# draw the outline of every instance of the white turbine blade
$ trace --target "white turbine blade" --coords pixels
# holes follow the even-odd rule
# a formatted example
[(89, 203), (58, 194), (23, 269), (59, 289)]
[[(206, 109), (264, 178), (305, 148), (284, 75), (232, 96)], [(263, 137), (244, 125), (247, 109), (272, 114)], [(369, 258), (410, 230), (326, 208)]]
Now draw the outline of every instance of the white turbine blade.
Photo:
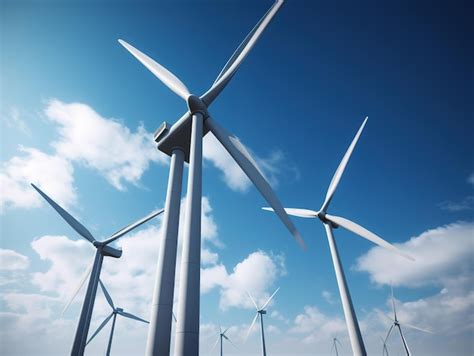
[(397, 317), (396, 308), (394, 296), (393, 290), (393, 286), (391, 284), (391, 300), (394, 317), (394, 320), (397, 320)]
[(172, 73), (164, 67), (159, 64), (151, 58), (123, 40), (119, 39), (118, 42), (124, 47), (137, 59), (170, 89), (186, 101), (190, 94), (188, 88)]
[(87, 342), (86, 345), (97, 335), (108, 322), (112, 317), (113, 315), (113, 311), (100, 325), (94, 333)]
[(283, 0), (277, 0), (257, 24), (247, 36), (230, 58), (211, 87), (201, 98), (209, 106), (225, 87), (228, 83), (252, 48), (283, 3)]
[(247, 291), (246, 292), (251, 300), (257, 311), (259, 310), (259, 309), (256, 303), (251, 294)]
[(306, 249), (305, 244), (298, 231), (288, 216), (278, 198), (269, 184), (266, 180), (253, 159), (245, 148), (236, 137), (228, 132), (210, 117), (204, 122), (245, 173), (257, 188), (273, 209), (277, 215), (290, 232), (296, 239), (303, 249)]
[(327, 214), (326, 213), (325, 218), (330, 221), (334, 223), (378, 245), (394, 252), (410, 260), (414, 261), (414, 258), (402, 251), (375, 234), (361, 226), (347, 219), (340, 217)]
[(219, 335), (216, 341), (213, 345), (211, 349), (210, 348), (210, 352), (212, 352), (219, 342), (220, 338), (220, 335)]
[(245, 340), (247, 340), (254, 325), (257, 319), (259, 314), (257, 313), (254, 318), (250, 326), (246, 335)]
[(102, 243), (107, 244), (108, 244), (112, 242), (131, 231), (132, 230), (138, 227), (144, 223), (159, 215), (164, 212), (164, 209), (160, 209), (158, 210), (153, 212), (144, 217), (137, 221), (121, 229), (115, 233), (109, 238)]
[(385, 346), (386, 344), (388, 339), (391, 334), (391, 332), (392, 332), (395, 325), (396, 324), (392, 324), (391, 327), (390, 327), (384, 342)]
[(431, 334), (433, 334), (435, 333), (429, 330), (425, 329), (409, 324), (402, 322), (404, 323), (399, 323), (405, 327), (411, 328), (416, 330)]
[(128, 318), (139, 321), (149, 324), (149, 322), (130, 313), (122, 311), (117, 311), (117, 313), (127, 318)]
[(264, 310), (266, 307), (270, 302), (279, 290), (280, 288), (279, 286), (275, 291), (264, 304), (261, 309)]
[(68, 212), (55, 202), (46, 194), (40, 189), (35, 185), (31, 182), (31, 186), (51, 205), (61, 216), (75, 231), (88, 240), (93, 243), (95, 239), (85, 226), (84, 226), (68, 213)]
[(389, 320), (393, 323), (395, 320), (387, 315), (385, 313), (378, 309), (375, 309), (378, 314), (381, 315)]
[(224, 337), (225, 335), (225, 334), (229, 329), (231, 327), (226, 328), (223, 332), (221, 330), (221, 333)]
[(402, 332), (400, 325), (399, 324), (397, 325), (400, 333), (400, 335), (402, 339), (404, 346), (406, 349), (408, 356), (411, 356), (411, 352), (409, 348), (405, 338)]
[(336, 189), (344, 171), (353, 151), (366, 124), (368, 117), (366, 117), (350, 145), (338, 167), (332, 179), (330, 184), (323, 204), (321, 210), (326, 211), (331, 200), (335, 193)]
[(87, 269), (86, 272), (81, 279), (80, 282), (74, 290), (74, 291), (71, 295), (68, 301), (65, 305), (61, 313), (61, 317), (63, 316), (65, 312), (69, 307), (84, 284), (90, 275), (91, 274), (95, 258)]
[(240, 349), (225, 335), (222, 335), (225, 339), (231, 343), (234, 347), (235, 348), (238, 350)]
[(101, 280), (99, 278), (99, 281), (101, 288), (108, 303), (111, 307), (113, 309), (115, 309), (115, 307), (112, 299)]
[[(284, 208), (285, 212), (289, 215), (304, 218), (316, 218), (318, 213), (318, 212), (311, 210), (307, 209), (291, 208)], [(262, 210), (264, 210), (274, 212), (273, 208), (267, 207), (263, 207)]]

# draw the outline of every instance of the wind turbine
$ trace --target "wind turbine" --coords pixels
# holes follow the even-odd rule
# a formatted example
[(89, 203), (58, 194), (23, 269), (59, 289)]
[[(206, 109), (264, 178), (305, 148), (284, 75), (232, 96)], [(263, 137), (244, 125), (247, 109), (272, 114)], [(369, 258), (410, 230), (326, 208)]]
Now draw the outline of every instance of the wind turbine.
[(384, 338), (380, 336), (380, 338), (383, 344), (383, 356), (389, 356), (388, 350), (387, 347), (386, 340), (384, 340)]
[[(414, 260), (412, 258), (377, 235), (357, 224), (345, 218), (327, 214), (327, 210), (334, 195), (339, 182), (357, 142), (366, 124), (368, 118), (366, 117), (340, 163), (331, 181), (324, 201), (319, 211), (304, 209), (291, 208), (285, 209), (288, 214), (304, 218), (318, 218), (323, 224), (325, 228), (329, 244), (334, 267), (342, 303), (351, 343), (352, 350), (354, 355), (366, 355), (366, 352), (355, 313), (336, 245), (333, 234), (333, 229), (340, 226), (380, 246), (396, 252), (405, 257)], [(273, 209), (265, 207), (264, 210), (273, 211)]]
[[(108, 246), (113, 242), (144, 223), (162, 213), (163, 209), (153, 212), (141, 219), (119, 230), (104, 241), (97, 241), (85, 226), (84, 226), (40, 189), (33, 184), (30, 185), (49, 203), (76, 232), (90, 242), (96, 248), (96, 252), (90, 275), (89, 281), (76, 331), (71, 353), (72, 356), (83, 355), (91, 319), (96, 293), (104, 256), (116, 258), (120, 258), (123, 250)], [(66, 308), (74, 298), (82, 285), (82, 282), (78, 289), (76, 290)]]
[(257, 320), (257, 318), (260, 318), (261, 333), (262, 347), (262, 356), (266, 356), (266, 350), (265, 339), (264, 330), (263, 319), (263, 315), (267, 313), (265, 309), (278, 291), (279, 291), (280, 287), (278, 287), (275, 291), (268, 299), (263, 305), (261, 308), (258, 307), (255, 301), (249, 292), (247, 292), (250, 298), (256, 309), (256, 314), (249, 328), (246, 337), (247, 339), (254, 325)]
[[(392, 332), (394, 328), (398, 328), (407, 356), (411, 356), (411, 352), (408, 346), (405, 338), (402, 332), (401, 325), (400, 321), (399, 321), (397, 316), (394, 296), (393, 292), (393, 288), (391, 285), (391, 298), (393, 315), (393, 319), (389, 317), (383, 313), (382, 314), (391, 320), (392, 324), (390, 328), (384, 341), (384, 345), (386, 345), (388, 339)], [(415, 326), (405, 323), (403, 323), (403, 326), (406, 327), (427, 333), (434, 334), (431, 331)], [(388, 356), (388, 351), (387, 354)]]
[(219, 336), (211, 349), (211, 352), (216, 347), (219, 342), (220, 342), (220, 356), (223, 356), (223, 339), (225, 339), (231, 343), (235, 348), (237, 348), (235, 344), (225, 335), (229, 328), (226, 328), (223, 332), (222, 329), (219, 325)]
[(117, 314), (124, 317), (142, 322), (148, 324), (149, 322), (130, 313), (126, 312), (121, 308), (115, 307), (112, 299), (101, 280), (99, 279), (100, 286), (108, 303), (112, 309), (112, 313), (108, 316), (106, 318), (100, 325), (94, 333), (87, 342), (86, 345), (90, 343), (95, 336), (103, 329), (108, 322), (112, 319), (112, 324), (108, 344), (107, 348), (106, 355), (109, 356), (111, 348), (115, 325)]
[(230, 58), (209, 89), (199, 97), (191, 93), (182, 81), (168, 70), (145, 54), (123, 40), (118, 40), (126, 49), (170, 89), (184, 100), (188, 106), (186, 112), (171, 128), (165, 121), (155, 134), (158, 149), (171, 156), (169, 182), (164, 221), (165, 227), (160, 249), (147, 344), (146, 355), (169, 356), (171, 317), (173, 296), (179, 209), (183, 160), (189, 161), (187, 196), (185, 211), (185, 219), (178, 305), (178, 313), (180, 317), (177, 324), (175, 343), (175, 355), (198, 355), (199, 349), (200, 272), (201, 220), (202, 177), (202, 137), (211, 131), (250, 179), (299, 243), (304, 246), (303, 240), (253, 158), (237, 137), (228, 132), (209, 116), (208, 108), (227, 85), (266, 27), (283, 4), (283, 0), (277, 0), (247, 36)]
[(333, 340), (333, 345), (331, 350), (331, 354), (332, 354), (332, 350), (336, 350), (335, 351), (336, 356), (338, 356), (339, 355), (337, 347), (338, 343), (342, 348), (342, 345), (338, 339), (336, 338), (338, 337), (334, 337)]

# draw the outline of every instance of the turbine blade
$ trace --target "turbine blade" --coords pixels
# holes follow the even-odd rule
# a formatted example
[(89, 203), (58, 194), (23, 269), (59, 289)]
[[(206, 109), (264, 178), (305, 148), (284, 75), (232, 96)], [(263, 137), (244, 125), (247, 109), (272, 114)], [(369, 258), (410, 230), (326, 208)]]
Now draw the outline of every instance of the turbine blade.
[(397, 320), (397, 317), (396, 308), (394, 296), (393, 290), (393, 286), (391, 284), (391, 300), (394, 317), (394, 320)]
[(408, 355), (409, 356), (411, 356), (411, 352), (408, 346), (405, 338), (402, 332), (400, 325), (399, 324), (397, 325), (405, 348)]
[(306, 248), (304, 242), (296, 228), (285, 211), (278, 198), (258, 167), (254, 160), (250, 155), (247, 150), (240, 142), (238, 138), (228, 132), (210, 117), (208, 117), (205, 122), (208, 127), (245, 173), (257, 188), (273, 209), (283, 223), (288, 229), (302, 247), (304, 249)]
[(366, 124), (368, 117), (366, 117), (354, 138), (345, 154), (342, 159), (332, 179), (330, 184), (326, 195), (325, 200), (321, 208), (322, 211), (326, 211), (330, 202), (333, 197), (339, 182), (353, 151)]
[(418, 327), (410, 324), (404, 323), (399, 323), (405, 327), (411, 328), (416, 330), (431, 334), (433, 334), (435, 333), (429, 330)]
[(225, 334), (229, 329), (231, 327), (226, 328), (223, 332), (220, 333), (224, 336), (225, 336)]
[(410, 260), (414, 261), (414, 258), (402, 251), (375, 234), (361, 226), (347, 219), (340, 217), (327, 214), (326, 213), (325, 218), (330, 221), (334, 223), (378, 245), (394, 252)]
[(76, 232), (89, 241), (93, 243), (95, 239), (85, 226), (84, 226), (68, 213), (68, 212), (55, 202), (46, 194), (40, 189), (35, 185), (31, 182), (31, 186), (51, 205), (61, 216)]
[(62, 317), (73, 301), (90, 275), (92, 271), (93, 266), (95, 259), (93, 259), (92, 262), (87, 269), (86, 272), (81, 279), (80, 282), (74, 290), (74, 291), (71, 295), (68, 301), (65, 305), (61, 313), (61, 317)]
[(386, 344), (388, 339), (391, 334), (391, 332), (392, 332), (395, 325), (396, 324), (392, 324), (391, 327), (390, 327), (384, 342), (385, 346)]
[(139, 317), (127, 312), (121, 311), (117, 311), (117, 313), (127, 318), (128, 318), (139, 321), (149, 324), (149, 321), (143, 320), (145, 319), (139, 318)]
[(252, 329), (258, 317), (258, 313), (257, 313), (254, 318), (250, 326), (246, 335), (245, 340), (247, 340)]
[(92, 339), (99, 333), (112, 317), (113, 315), (113, 311), (100, 325), (94, 333), (87, 342), (86, 345), (89, 344)]
[(219, 342), (220, 338), (220, 334), (216, 341), (213, 345), (211, 349), (210, 350), (211, 353), (215, 348)]
[(201, 98), (207, 105), (210, 105), (220, 93), (224, 89), (254, 45), (283, 3), (283, 0), (277, 0), (251, 31), (239, 46), (230, 58), (220, 73), (211, 87)]
[(137, 49), (123, 40), (119, 39), (118, 42), (126, 49), (149, 70), (159, 79), (170, 89), (186, 101), (190, 94), (188, 89), (175, 75), (148, 56)]
[(264, 310), (266, 307), (270, 302), (279, 290), (280, 288), (279, 286), (275, 291), (264, 304), (261, 309)]
[(144, 217), (137, 221), (121, 229), (115, 233), (109, 238), (103, 242), (106, 245), (112, 242), (131, 231), (132, 230), (138, 227), (144, 223), (159, 215), (164, 212), (164, 209), (160, 209), (158, 210), (153, 212)]
[(375, 309), (378, 314), (383, 316), (383, 317), (388, 319), (389, 320), (390, 320), (393, 324), (395, 320), (390, 317), (380, 310), (379, 309)]
[(99, 281), (101, 288), (108, 303), (111, 307), (113, 309), (115, 309), (115, 307), (112, 299), (101, 280), (99, 278)]
[(246, 290), (246, 292), (254, 305), (257, 311), (259, 310), (259, 309), (255, 301), (250, 293)]
[(224, 335), (223, 336), (224, 338), (232, 344), (232, 346), (238, 350), (240, 349), (233, 343), (231, 339)]
[[(291, 208), (284, 208), (285, 211), (288, 215), (295, 216), (303, 218), (316, 218), (318, 213), (318, 212), (311, 210), (307, 209)], [(267, 207), (263, 207), (262, 210), (270, 211), (274, 212), (273, 208)]]

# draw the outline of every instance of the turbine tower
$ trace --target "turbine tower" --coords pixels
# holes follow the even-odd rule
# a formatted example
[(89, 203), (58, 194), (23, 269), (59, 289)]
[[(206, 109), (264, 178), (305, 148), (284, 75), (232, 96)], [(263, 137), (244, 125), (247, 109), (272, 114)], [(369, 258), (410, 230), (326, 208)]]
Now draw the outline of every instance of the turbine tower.
[(258, 317), (259, 319), (260, 317), (261, 334), (262, 346), (262, 356), (266, 356), (266, 348), (264, 331), (263, 316), (263, 315), (267, 313), (265, 309), (278, 291), (279, 291), (280, 287), (278, 287), (275, 291), (268, 299), (263, 305), (261, 308), (258, 307), (255, 301), (249, 292), (247, 292), (250, 298), (256, 309), (256, 314), (249, 328), (247, 333), (246, 338), (247, 339)]
[(216, 347), (219, 342), (220, 342), (220, 356), (223, 356), (223, 339), (225, 339), (231, 343), (235, 348), (237, 348), (235, 344), (225, 335), (229, 328), (226, 328), (223, 332), (222, 329), (219, 325), (219, 336), (211, 349), (211, 352)]
[(112, 313), (102, 322), (94, 333), (87, 342), (86, 345), (90, 343), (95, 336), (103, 329), (108, 322), (112, 319), (112, 324), (107, 347), (106, 356), (110, 356), (110, 353), (115, 326), (115, 324), (117, 315), (119, 315), (127, 318), (145, 323), (149, 324), (149, 322), (130, 313), (126, 312), (121, 308), (115, 307), (113, 300), (100, 279), (99, 280), (100, 285), (108, 303), (112, 309)]
[[(393, 315), (393, 319), (389, 317), (383, 313), (382, 314), (391, 320), (392, 324), (390, 328), (384, 341), (385, 349), (387, 341), (391, 334), (394, 328), (398, 328), (407, 356), (411, 356), (411, 352), (408, 346), (405, 338), (402, 332), (401, 325), (402, 325), (398, 319), (396, 311), (395, 301), (393, 292), (393, 288), (391, 285), (391, 298)], [(431, 331), (415, 326), (405, 323), (403, 323), (403, 326), (406, 327), (427, 333), (434, 334)], [(388, 350), (387, 353), (388, 356)]]
[[(357, 142), (366, 124), (368, 118), (366, 117), (344, 156), (335, 173), (330, 184), (324, 201), (319, 211), (304, 209), (289, 208), (284, 210), (290, 215), (306, 218), (318, 218), (323, 224), (327, 235), (339, 290), (349, 334), (352, 350), (354, 355), (366, 355), (366, 352), (355, 313), (337, 248), (333, 234), (333, 229), (340, 226), (378, 245), (398, 253), (403, 256), (412, 260), (412, 258), (380, 237), (359, 225), (345, 218), (327, 214), (327, 210), (334, 195), (339, 182)], [(264, 210), (274, 211), (273, 209), (265, 207)]]
[(250, 179), (299, 243), (304, 246), (303, 240), (253, 158), (237, 137), (228, 132), (209, 116), (208, 108), (228, 84), (245, 58), (283, 3), (283, 0), (277, 0), (247, 36), (230, 58), (208, 91), (199, 97), (192, 94), (184, 84), (174, 74), (134, 47), (122, 40), (118, 40), (126, 49), (170, 89), (184, 100), (188, 106), (186, 112), (171, 128), (165, 121), (155, 134), (158, 149), (171, 156), (171, 163), (164, 221), (164, 233), (161, 243), (150, 321), (146, 352), (147, 355), (169, 356), (170, 346), (171, 318), (175, 275), (176, 251), (183, 161), (189, 162), (188, 180), (180, 279), (180, 285), (178, 303), (178, 319), (175, 341), (175, 356), (182, 356), (198, 355), (199, 349), (200, 272), (202, 169), (202, 137), (211, 131)]
[[(31, 184), (36, 191), (58, 212), (61, 216), (76, 232), (87, 240), (96, 248), (96, 252), (90, 275), (89, 281), (76, 331), (71, 353), (72, 356), (83, 355), (89, 329), (96, 293), (104, 256), (116, 258), (120, 258), (122, 254), (122, 250), (111, 247), (109, 244), (151, 219), (162, 213), (163, 209), (153, 212), (141, 219), (121, 229), (103, 241), (97, 241), (85, 226), (83, 225), (35, 185)], [(79, 290), (78, 288), (70, 300), (72, 301)]]

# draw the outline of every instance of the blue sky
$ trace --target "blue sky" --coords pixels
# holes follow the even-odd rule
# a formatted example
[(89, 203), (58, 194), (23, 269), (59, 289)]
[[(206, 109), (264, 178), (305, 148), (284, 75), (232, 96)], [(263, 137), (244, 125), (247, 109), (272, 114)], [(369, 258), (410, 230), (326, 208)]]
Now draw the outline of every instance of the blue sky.
[[(474, 169), (472, 141), (473, 51), (468, 39), (472, 31), (466, 4), (351, 2), (327, 3), (287, 1), (232, 80), (210, 109), (214, 118), (235, 134), (257, 156), (285, 206), (318, 209), (338, 163), (365, 116), (370, 117), (330, 207), (332, 213), (350, 218), (411, 252), (418, 260), (413, 264), (387, 255), (366, 241), (340, 229), (335, 232), (347, 278), (369, 351), (379, 352), (378, 334), (388, 329), (375, 310), (389, 311), (387, 301), (390, 280), (394, 281), (401, 310), (409, 322), (438, 331), (436, 337), (409, 331), (407, 337), (417, 354), (471, 354), (472, 348), (472, 238)], [(31, 180), (69, 208), (99, 239), (164, 204), (168, 169), (168, 159), (155, 150), (150, 134), (164, 121), (174, 123), (187, 109), (181, 99), (171, 92), (116, 42), (121, 37), (171, 70), (197, 95), (208, 88), (231, 54), (272, 1), (84, 2), (3, 1), (1, 15), (1, 250), (1, 333), (4, 350), (39, 354), (9, 335), (13, 331), (24, 333), (29, 325), (37, 325), (28, 332), (37, 337), (50, 335), (45, 326), (54, 324), (56, 344), (44, 342), (37, 347), (45, 354), (61, 354), (70, 347), (80, 302), (61, 318), (60, 309), (93, 253), (52, 210), (43, 204), (27, 185)], [(303, 253), (275, 217), (260, 210), (265, 203), (254, 187), (250, 186), (212, 137), (206, 137), (203, 188), (207, 206), (203, 249), (209, 258), (203, 267), (201, 352), (209, 352), (218, 323), (232, 327), (230, 333), (246, 355), (260, 351), (256, 331), (246, 344), (240, 339), (253, 315), (249, 302), (240, 295), (240, 287), (254, 287), (262, 300), (281, 285), (269, 318), (269, 349), (289, 354), (328, 353), (332, 336), (337, 333), (349, 351), (337, 287), (324, 231), (317, 221), (293, 219), (309, 248)], [(160, 226), (159, 219), (123, 242), (125, 263), (107, 260), (103, 278), (117, 298), (147, 318)], [(123, 346), (143, 350), (146, 328), (131, 324), (133, 340), (124, 333)], [(99, 292), (93, 328), (107, 310)], [(450, 316), (442, 328), (434, 322), (433, 310)], [(137, 296), (119, 282), (119, 271), (126, 282), (137, 283)], [(91, 354), (102, 352), (104, 344), (99, 339), (90, 347)], [(395, 337), (390, 345), (395, 352), (401, 345)], [(248, 272), (255, 268), (262, 272), (257, 277)], [(139, 262), (151, 261), (141, 272)]]

